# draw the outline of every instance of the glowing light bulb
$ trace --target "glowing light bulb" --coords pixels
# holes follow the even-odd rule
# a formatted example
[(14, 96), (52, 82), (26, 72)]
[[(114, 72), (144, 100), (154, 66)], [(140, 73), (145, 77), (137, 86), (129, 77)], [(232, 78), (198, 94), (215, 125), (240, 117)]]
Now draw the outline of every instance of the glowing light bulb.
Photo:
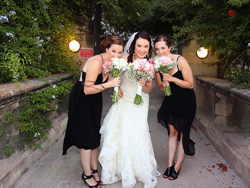
[(72, 52), (76, 52), (80, 49), (80, 45), (79, 42), (75, 41), (77, 40), (72, 40), (69, 44), (69, 48)]
[(207, 57), (208, 53), (208, 49), (204, 48), (206, 47), (202, 47), (197, 50), (197, 55), (198, 57), (203, 59), (203, 58)]

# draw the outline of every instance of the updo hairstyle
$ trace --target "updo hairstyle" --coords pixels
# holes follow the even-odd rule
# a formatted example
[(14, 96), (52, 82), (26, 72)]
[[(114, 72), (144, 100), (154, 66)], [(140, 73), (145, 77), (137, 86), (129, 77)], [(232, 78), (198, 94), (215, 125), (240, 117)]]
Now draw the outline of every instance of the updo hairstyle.
[(101, 48), (103, 49), (104, 53), (108, 47), (108, 50), (111, 46), (111, 45), (115, 44), (120, 45), (124, 47), (124, 44), (122, 38), (118, 36), (109, 36), (109, 37), (101, 41)]

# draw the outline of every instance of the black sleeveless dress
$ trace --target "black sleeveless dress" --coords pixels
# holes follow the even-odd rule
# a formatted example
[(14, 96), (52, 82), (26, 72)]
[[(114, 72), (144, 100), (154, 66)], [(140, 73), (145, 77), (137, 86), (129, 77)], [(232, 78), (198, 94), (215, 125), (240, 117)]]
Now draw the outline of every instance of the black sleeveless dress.
[[(178, 139), (179, 141), (180, 139), (180, 133), (183, 133), (183, 145), (184, 151), (186, 155), (191, 155), (191, 156), (195, 154), (194, 142), (190, 139), (190, 131), (195, 114), (196, 110), (196, 98), (193, 89), (187, 89), (179, 87), (179, 86), (172, 82), (170, 82), (170, 84), (172, 95), (168, 96), (165, 96), (163, 103), (158, 112), (158, 122), (168, 129), (168, 135), (169, 133), (169, 129), (168, 124), (169, 124), (173, 125), (175, 129), (179, 132)], [(178, 67), (177, 63), (177, 67), (178, 71), (172, 76), (179, 79), (184, 80), (181, 72)], [(177, 60), (178, 62), (178, 57)]]
[[(99, 132), (101, 124), (102, 102), (102, 92), (96, 93), (98, 94), (86, 95), (84, 93), (84, 85), (86, 74), (85, 72), (82, 72), (82, 81), (77, 81), (74, 86), (70, 94), (69, 99), (69, 103), (68, 122), (65, 136), (63, 146), (63, 155), (67, 154), (67, 149), (73, 145), (80, 149), (80, 148), (87, 149), (94, 149), (100, 146), (100, 138), (101, 136)], [(102, 73), (100, 73), (97, 78), (95, 84), (101, 84), (103, 80)]]

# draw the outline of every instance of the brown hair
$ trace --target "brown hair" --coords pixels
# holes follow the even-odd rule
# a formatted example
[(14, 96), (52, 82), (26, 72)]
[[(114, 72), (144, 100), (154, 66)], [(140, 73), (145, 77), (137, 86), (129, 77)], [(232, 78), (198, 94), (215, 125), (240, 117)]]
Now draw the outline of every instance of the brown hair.
[(138, 38), (142, 38), (148, 40), (149, 42), (149, 56), (148, 54), (147, 59), (151, 58), (152, 56), (153, 49), (151, 43), (151, 39), (150, 35), (146, 32), (142, 31), (143, 32), (139, 32), (135, 35), (134, 39), (131, 44), (129, 48), (129, 54), (128, 59), (127, 57), (128, 62), (132, 62), (133, 60), (133, 54), (135, 50), (135, 47), (136, 41)]
[(171, 47), (172, 44), (171, 39), (164, 35), (161, 35), (157, 37), (154, 41), (154, 46), (157, 42), (164, 41), (168, 47)]
[(107, 48), (108, 48), (112, 47), (110, 46), (114, 44), (121, 45), (124, 47), (124, 44), (122, 38), (118, 36), (109, 36), (109, 37), (101, 41), (101, 46), (104, 52)]

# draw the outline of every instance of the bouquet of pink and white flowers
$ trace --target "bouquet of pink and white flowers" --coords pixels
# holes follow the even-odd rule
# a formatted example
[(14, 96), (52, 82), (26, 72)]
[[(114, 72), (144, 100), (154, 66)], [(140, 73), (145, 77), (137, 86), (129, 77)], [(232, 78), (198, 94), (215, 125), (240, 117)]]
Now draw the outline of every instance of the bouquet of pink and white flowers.
[[(145, 78), (149, 81), (154, 77), (154, 65), (148, 62), (147, 59), (138, 59), (129, 64), (129, 68), (132, 76), (133, 77), (139, 81), (140, 79)], [(134, 100), (134, 104), (138, 105), (143, 104), (143, 100), (141, 95), (142, 87), (138, 82), (137, 90), (136, 95)]]
[[(113, 58), (105, 62), (102, 66), (105, 73), (106, 73), (110, 72), (114, 78), (115, 78), (119, 77), (120, 73), (126, 71), (127, 69), (128, 64), (126, 60), (117, 58)], [(114, 88), (114, 92), (112, 96), (111, 95), (112, 99), (113, 102), (117, 102), (119, 101), (118, 90), (118, 86)]]
[[(164, 73), (168, 73), (169, 70), (173, 69), (176, 64), (176, 61), (171, 57), (166, 57), (162, 56), (164, 57), (155, 56), (154, 61), (154, 65), (155, 71), (162, 71)], [(171, 90), (170, 86), (166, 86), (165, 89), (165, 96), (170, 96), (171, 94)]]

